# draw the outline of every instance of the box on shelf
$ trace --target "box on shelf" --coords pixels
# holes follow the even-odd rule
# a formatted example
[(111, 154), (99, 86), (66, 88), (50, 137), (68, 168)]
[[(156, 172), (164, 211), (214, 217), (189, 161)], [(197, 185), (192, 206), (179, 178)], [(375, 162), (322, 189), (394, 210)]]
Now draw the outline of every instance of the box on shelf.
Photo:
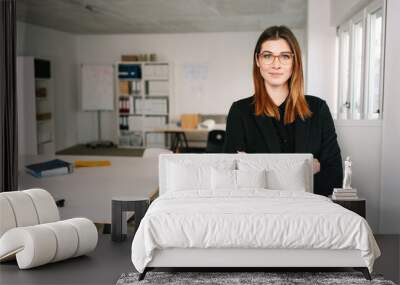
[(118, 67), (118, 75), (119, 79), (141, 79), (141, 66), (137, 64), (119, 64)]
[(121, 61), (138, 61), (139, 59), (138, 55), (132, 54), (127, 54), (125, 55), (121, 55)]
[(191, 129), (197, 128), (197, 124), (198, 125), (200, 121), (200, 117), (199, 114), (182, 114), (180, 118), (181, 120), (181, 126), (182, 128)]
[(46, 98), (47, 96), (47, 88), (43, 87), (38, 87), (40, 88), (36, 88), (35, 93), (36, 97), (39, 98)]
[(50, 113), (37, 113), (36, 116), (37, 121), (39, 121), (50, 120), (52, 116), (52, 114)]
[(130, 83), (129, 81), (121, 80), (119, 82), (119, 86), (120, 94), (125, 95), (130, 94), (131, 92), (131, 88)]
[(35, 58), (34, 61), (34, 70), (35, 78), (43, 78), (50, 79), (51, 77), (51, 64), (49, 60), (47, 60)]

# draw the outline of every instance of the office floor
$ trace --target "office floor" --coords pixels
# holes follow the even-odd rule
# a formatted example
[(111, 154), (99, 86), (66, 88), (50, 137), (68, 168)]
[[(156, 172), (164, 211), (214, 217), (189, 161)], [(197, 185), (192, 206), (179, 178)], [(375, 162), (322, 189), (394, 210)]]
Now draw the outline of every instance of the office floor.
[[(144, 149), (120, 148), (115, 147), (117, 146), (111, 147), (99, 147), (93, 148), (89, 147), (84, 144), (80, 144), (73, 146), (56, 152), (56, 155), (82, 155), (105, 156), (135, 156), (140, 157), (143, 155)], [(196, 147), (190, 147), (184, 151), (186, 152), (195, 153), (204, 153), (206, 148)]]
[[(111, 241), (109, 234), (100, 234), (97, 249), (87, 256), (84, 256), (28, 270), (19, 270), (15, 262), (9, 262), (0, 265), (0, 284), (4, 285), (15, 284), (115, 284), (121, 274), (125, 272), (130, 272), (135, 271), (130, 259), (130, 254), (131, 238), (121, 243), (115, 243)], [(385, 278), (393, 281), (399, 284), (400, 260), (400, 235), (377, 235), (376, 238), (382, 252), (382, 256), (375, 262), (374, 272), (383, 274)]]
[(93, 148), (89, 147), (84, 144), (80, 144), (73, 146), (56, 152), (57, 155), (82, 155), (105, 156), (142, 156), (144, 149), (131, 149), (127, 148), (107, 147), (99, 147)]

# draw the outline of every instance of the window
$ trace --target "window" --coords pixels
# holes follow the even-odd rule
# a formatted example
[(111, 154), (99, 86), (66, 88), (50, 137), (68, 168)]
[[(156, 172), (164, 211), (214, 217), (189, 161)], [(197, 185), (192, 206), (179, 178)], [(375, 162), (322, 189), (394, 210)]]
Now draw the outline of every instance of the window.
[(372, 3), (355, 15), (348, 21), (338, 27), (338, 58), (339, 62), (338, 89), (338, 119), (379, 119), (382, 115), (382, 105), (383, 89), (382, 85), (383, 71), (383, 66), (384, 18), (384, 1), (380, 0)]
[(368, 41), (368, 45), (369, 49), (368, 51), (369, 55), (368, 57), (367, 84), (366, 91), (367, 97), (366, 108), (367, 118), (379, 118), (379, 114), (381, 113), (381, 99), (382, 82), (383, 64), (380, 63), (383, 61), (382, 51), (383, 41), (383, 9), (379, 7), (378, 9), (369, 14), (367, 20), (368, 26), (370, 30)]

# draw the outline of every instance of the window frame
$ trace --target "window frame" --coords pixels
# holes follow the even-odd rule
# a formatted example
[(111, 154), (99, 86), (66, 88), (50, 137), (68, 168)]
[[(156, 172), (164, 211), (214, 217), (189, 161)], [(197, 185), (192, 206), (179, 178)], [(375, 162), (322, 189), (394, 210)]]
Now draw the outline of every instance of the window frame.
[[(366, 37), (366, 58), (365, 77), (366, 79), (364, 83), (365, 87), (364, 87), (369, 93), (369, 80), (370, 76), (369, 71), (370, 71), (369, 66), (369, 57), (371, 49), (370, 43), (371, 31), (370, 33), (371, 25), (371, 15), (380, 9), (382, 9), (382, 24), (381, 31), (382, 35), (381, 42), (381, 53), (380, 71), (379, 92), (380, 90), (379, 103), (379, 111), (378, 116), (371, 116), (372, 112), (371, 113), (369, 109), (368, 102), (364, 106), (364, 114), (366, 115), (366, 119), (381, 119), (383, 111), (383, 99), (384, 67), (385, 31), (386, 29), (385, 22), (386, 1), (377, 1), (371, 3), (365, 8), (366, 14), (366, 26), (368, 30)], [(367, 99), (371, 96), (368, 92)]]
[[(366, 61), (365, 52), (366, 37), (365, 20), (365, 15), (364, 10), (356, 14), (350, 21), (350, 76), (349, 100), (350, 102), (350, 115), (351, 119), (363, 119), (364, 93), (364, 86), (363, 82), (365, 81), (365, 59)], [(360, 94), (360, 113), (355, 113), (355, 108), (354, 104), (355, 100), (354, 95), (354, 89), (356, 88), (355, 81), (355, 73), (356, 65), (355, 67), (356, 57), (356, 53), (355, 49), (356, 45), (355, 30), (355, 26), (359, 24), (360, 22), (362, 30), (361, 51), (361, 56), (360, 85), (358, 86)]]
[[(383, 115), (383, 102), (384, 56), (386, 9), (386, 0), (376, 0), (365, 7), (360, 11), (356, 13), (349, 19), (337, 27), (337, 53), (338, 67), (336, 97), (337, 95), (337, 112), (336, 117), (339, 119), (371, 120), (382, 119)], [(370, 44), (371, 32), (371, 15), (382, 8), (381, 53), (379, 91), (379, 114), (370, 112), (368, 104), (371, 95), (369, 93), (369, 66), (371, 46)], [(360, 113), (356, 113), (354, 107), (355, 69), (355, 38), (354, 27), (361, 22), (362, 28), (361, 67), (360, 84)], [(345, 55), (343, 52), (343, 38), (345, 33), (349, 34), (348, 59), (347, 64), (348, 68), (347, 86), (342, 85), (345, 83), (343, 72), (343, 58)], [(342, 94), (342, 91), (347, 89), (347, 94)]]
[[(349, 111), (349, 106), (345, 106), (349, 103), (350, 95), (350, 78), (347, 78), (346, 86), (343, 85), (345, 80), (344, 81), (344, 76), (342, 73), (344, 67), (343, 66), (344, 58), (343, 60), (344, 54), (342, 53), (343, 43), (343, 38), (345, 33), (348, 33), (349, 39), (347, 49), (347, 72), (349, 76), (351, 74), (350, 69), (351, 69), (350, 62), (351, 43), (350, 30), (350, 23), (348, 22), (338, 27), (338, 62), (338, 75), (337, 80), (338, 78), (337, 94), (338, 98), (337, 107), (337, 117), (343, 117), (343, 119), (347, 118)], [(341, 92), (346, 88), (347, 92), (344, 97)], [(346, 108), (345, 112), (341, 112), (342, 108)]]

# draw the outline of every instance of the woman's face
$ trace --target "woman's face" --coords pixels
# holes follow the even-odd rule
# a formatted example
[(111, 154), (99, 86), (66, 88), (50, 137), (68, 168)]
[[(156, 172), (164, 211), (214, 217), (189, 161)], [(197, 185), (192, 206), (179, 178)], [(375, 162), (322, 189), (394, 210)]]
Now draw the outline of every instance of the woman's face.
[(259, 67), (262, 76), (266, 84), (272, 87), (276, 87), (286, 85), (292, 74), (293, 60), (293, 54), (287, 41), (283, 39), (279, 39), (277, 40), (269, 40), (264, 42), (261, 47), (260, 53), (256, 57), (257, 66)]

